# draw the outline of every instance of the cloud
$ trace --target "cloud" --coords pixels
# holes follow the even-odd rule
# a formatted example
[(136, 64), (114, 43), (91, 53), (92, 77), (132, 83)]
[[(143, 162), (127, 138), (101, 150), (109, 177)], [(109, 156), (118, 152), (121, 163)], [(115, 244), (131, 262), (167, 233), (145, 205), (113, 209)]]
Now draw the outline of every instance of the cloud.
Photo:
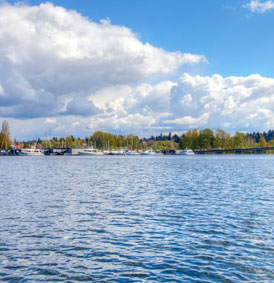
[(3, 88), (0, 84), (0, 98), (1, 96), (4, 97), (5, 95), (5, 93)]
[(274, 8), (274, 1), (269, 0), (264, 2), (260, 2), (259, 0), (252, 0), (251, 2), (245, 5), (243, 5), (243, 7), (249, 9), (251, 12), (256, 13), (264, 13), (270, 10), (273, 10)]
[(0, 120), (8, 118), (15, 138), (34, 138), (34, 136), (63, 136), (72, 134), (76, 136), (87, 136), (96, 130), (102, 130), (125, 134), (130, 132), (145, 136), (165, 131), (181, 131), (193, 128), (215, 128), (222, 127), (228, 130), (264, 130), (274, 127), (274, 79), (253, 75), (246, 77), (223, 77), (217, 74), (212, 76), (195, 76), (184, 73), (178, 80), (172, 81), (167, 78), (178, 76), (184, 65), (206, 62), (205, 56), (178, 52), (169, 52), (140, 41), (137, 35), (126, 27), (113, 25), (109, 20), (104, 20), (99, 23), (94, 22), (75, 12), (48, 3), (38, 6), (32, 6), (3, 4), (0, 8)]
[(187, 126), (189, 128), (195, 128), (200, 127), (207, 124), (209, 115), (208, 113), (205, 113), (200, 116), (202, 117), (195, 118), (190, 116), (186, 116), (179, 118), (177, 118), (173, 120), (167, 120), (163, 122), (166, 124), (175, 124)]
[(140, 113), (144, 114), (151, 113), (161, 113), (165, 112), (169, 110), (169, 102), (170, 90), (176, 83), (169, 81), (163, 81), (159, 83), (154, 85), (146, 83), (142, 83), (133, 87), (127, 85), (110, 87), (99, 90), (95, 95), (91, 97), (94, 103), (98, 108), (103, 110), (109, 113), (118, 113), (122, 114), (130, 112), (131, 113)]
[(217, 74), (210, 76), (192, 76), (188, 74), (183, 74), (176, 86), (171, 89), (170, 108), (170, 118), (163, 122), (174, 129), (183, 129), (208, 127), (215, 129), (219, 127), (224, 128), (230, 131), (239, 130), (247, 131), (260, 130), (266, 130), (274, 127), (274, 78), (265, 78), (259, 75), (251, 75), (247, 77), (229, 77), (225, 78)]
[(205, 56), (178, 52), (169, 52), (146, 43), (142, 43), (132, 31), (126, 27), (112, 25), (109, 20), (103, 20), (99, 23), (91, 21), (75, 11), (69, 11), (64, 8), (55, 6), (49, 2), (39, 6), (11, 5), (7, 4), (0, 5), (0, 117), (29, 118), (48, 117), (62, 115), (79, 115), (84, 116), (97, 114), (98, 110), (88, 98), (94, 93), (102, 89), (118, 85), (132, 85), (147, 80), (152, 76), (167, 75), (175, 72), (185, 64), (195, 64), (206, 61)]
[(46, 124), (56, 124), (57, 122), (58, 121), (54, 118), (47, 118), (45, 121)]
[[(11, 118), (11, 129), (16, 132), (18, 138), (35, 134), (39, 136), (55, 136), (76, 135), (87, 136), (97, 130), (101, 130), (124, 134), (135, 133), (141, 136), (149, 136), (156, 133), (171, 131), (180, 132), (195, 128), (202, 129), (207, 127), (213, 129), (222, 128), (228, 131), (260, 131), (273, 129), (274, 125), (274, 78), (266, 78), (256, 74), (245, 77), (223, 77), (217, 74), (210, 76), (195, 76), (184, 73), (177, 82), (165, 81), (155, 84), (141, 83), (135, 86), (122, 85), (104, 88), (99, 90), (88, 98), (97, 111), (90, 115), (74, 115), (76, 110), (83, 111), (83, 104), (76, 105), (73, 112), (73, 107), (66, 107), (71, 110), (71, 114), (52, 117), (20, 120)], [(74, 105), (75, 101), (71, 100), (70, 102)]]
[(75, 98), (67, 104), (65, 112), (62, 114), (67, 115), (75, 115), (88, 116), (93, 115), (98, 113), (99, 111), (93, 103), (93, 102), (87, 100), (81, 99), (80, 100), (76, 98)]

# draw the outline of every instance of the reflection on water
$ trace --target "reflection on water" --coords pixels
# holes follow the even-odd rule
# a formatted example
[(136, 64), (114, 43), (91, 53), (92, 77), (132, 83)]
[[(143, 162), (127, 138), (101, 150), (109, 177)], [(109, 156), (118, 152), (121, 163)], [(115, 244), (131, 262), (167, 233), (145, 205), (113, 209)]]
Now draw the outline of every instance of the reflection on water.
[(178, 156), (148, 157), (136, 156), (74, 157), (0, 157), (1, 183), (0, 188), (0, 282), (9, 281), (29, 282), (46, 281), (52, 282), (63, 281), (70, 282), (85, 281), (108, 282), (190, 282), (237, 282), (242, 280), (259, 281), (274, 281), (274, 170), (274, 156), (200, 156), (186, 157)]

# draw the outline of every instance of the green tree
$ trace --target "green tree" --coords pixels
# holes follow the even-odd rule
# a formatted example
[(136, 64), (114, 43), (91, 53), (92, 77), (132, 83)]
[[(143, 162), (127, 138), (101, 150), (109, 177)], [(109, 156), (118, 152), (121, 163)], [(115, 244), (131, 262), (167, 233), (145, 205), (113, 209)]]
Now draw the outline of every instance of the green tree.
[(183, 149), (187, 148), (187, 146), (185, 136), (184, 136), (180, 138), (179, 145), (179, 149)]
[(53, 138), (52, 140), (51, 138), (51, 142), (50, 142), (52, 147), (55, 148), (59, 148), (59, 142), (57, 140)]
[(117, 138), (117, 148), (123, 147), (125, 144), (124, 139), (122, 135), (118, 135)]
[(174, 148), (174, 144), (172, 140), (168, 140), (164, 141), (157, 141), (155, 146), (156, 150), (173, 150)]
[(214, 143), (214, 132), (212, 130), (208, 129), (204, 129), (199, 132), (198, 142), (200, 150), (201, 149), (211, 149)]
[(236, 133), (233, 138), (232, 141), (232, 147), (235, 149), (239, 149), (244, 147), (244, 134), (239, 132), (236, 132)]
[(273, 139), (271, 140), (270, 140), (268, 144), (270, 145), (268, 146), (274, 147), (274, 139)]
[(41, 142), (42, 148), (48, 148), (49, 146), (49, 144), (47, 140), (42, 140), (42, 144)]
[(181, 138), (179, 143), (180, 149), (184, 149), (186, 148), (193, 149), (197, 149), (198, 147), (198, 142), (199, 134), (198, 130), (194, 129), (194, 130), (187, 131), (185, 135)]
[(93, 135), (93, 146), (97, 148), (98, 149), (103, 149), (103, 137), (104, 133), (101, 131), (96, 131)]
[(65, 147), (69, 148), (73, 148), (75, 144), (74, 143), (73, 138), (71, 136), (67, 136), (65, 140), (65, 145), (66, 143)]
[(28, 142), (24, 142), (23, 148), (30, 148), (30, 144)]
[(10, 130), (8, 122), (5, 119), (2, 123), (2, 129), (0, 135), (0, 147), (4, 149), (9, 149), (11, 147), (12, 143), (12, 142), (10, 138)]
[(84, 142), (82, 139), (78, 138), (75, 140), (75, 147), (82, 147)]

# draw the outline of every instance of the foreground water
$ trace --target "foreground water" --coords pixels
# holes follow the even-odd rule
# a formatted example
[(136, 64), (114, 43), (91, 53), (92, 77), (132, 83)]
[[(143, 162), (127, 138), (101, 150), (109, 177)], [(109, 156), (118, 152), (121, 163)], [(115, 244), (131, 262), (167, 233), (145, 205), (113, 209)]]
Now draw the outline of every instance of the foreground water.
[(56, 282), (60, 281), (71, 282), (85, 281), (108, 282), (236, 282), (244, 280), (267, 282), (274, 281), (274, 156), (245, 156), (205, 156), (121, 157), (117, 156), (93, 157), (0, 157), (1, 180), (0, 185), (0, 282)]

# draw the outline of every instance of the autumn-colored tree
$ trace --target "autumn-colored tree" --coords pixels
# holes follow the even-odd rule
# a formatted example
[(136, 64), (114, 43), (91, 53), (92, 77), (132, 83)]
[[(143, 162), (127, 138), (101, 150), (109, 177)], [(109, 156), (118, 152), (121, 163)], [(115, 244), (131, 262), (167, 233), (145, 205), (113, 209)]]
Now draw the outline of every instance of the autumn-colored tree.
[(244, 140), (244, 147), (247, 148), (256, 147), (256, 145), (255, 141), (250, 135), (246, 134), (245, 133)]
[(214, 148), (218, 148), (225, 149), (228, 145), (229, 140), (230, 138), (230, 134), (225, 131), (221, 129), (217, 129), (216, 132), (214, 143)]
[(268, 144), (263, 136), (261, 136), (260, 139), (260, 147), (267, 147), (268, 145)]

